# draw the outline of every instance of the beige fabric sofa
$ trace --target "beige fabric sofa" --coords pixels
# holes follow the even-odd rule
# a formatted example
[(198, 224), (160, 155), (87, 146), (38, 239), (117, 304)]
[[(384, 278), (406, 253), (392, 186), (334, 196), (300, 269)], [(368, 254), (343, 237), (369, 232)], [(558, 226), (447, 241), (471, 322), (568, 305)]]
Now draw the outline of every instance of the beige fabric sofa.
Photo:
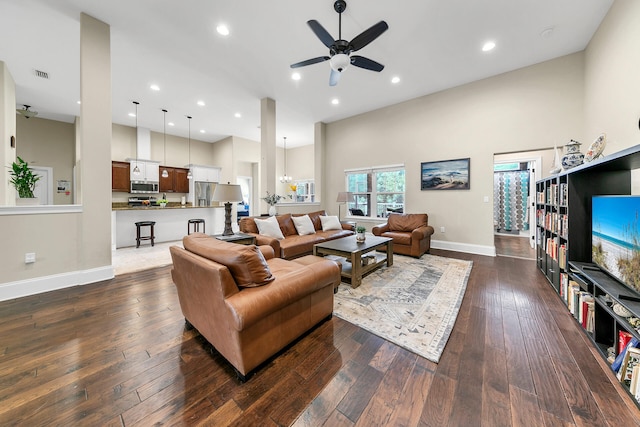
[[(311, 254), (315, 244), (330, 240), (349, 236), (354, 234), (353, 226), (348, 224), (342, 224), (342, 230), (333, 230), (323, 231), (320, 216), (326, 216), (326, 211), (316, 211), (308, 214), (315, 228), (315, 234), (303, 235), (298, 234), (292, 219), (292, 214), (275, 215), (285, 239), (280, 240), (259, 234), (257, 226), (255, 222), (255, 217), (245, 217), (240, 220), (240, 231), (255, 236), (257, 245), (268, 245), (273, 248), (276, 256), (286, 259), (293, 259), (302, 256)], [(294, 216), (300, 216), (306, 214), (294, 214)]]
[(332, 314), (334, 289), (340, 282), (340, 267), (335, 262), (311, 255), (294, 262), (274, 257), (272, 248), (268, 246), (242, 245), (220, 241), (203, 233), (194, 233), (183, 238), (184, 249), (174, 245), (170, 249), (173, 262), (172, 277), (177, 290), (182, 313), (189, 325), (195, 327), (200, 333), (235, 369), (240, 379), (244, 381), (250, 372), (304, 333)]

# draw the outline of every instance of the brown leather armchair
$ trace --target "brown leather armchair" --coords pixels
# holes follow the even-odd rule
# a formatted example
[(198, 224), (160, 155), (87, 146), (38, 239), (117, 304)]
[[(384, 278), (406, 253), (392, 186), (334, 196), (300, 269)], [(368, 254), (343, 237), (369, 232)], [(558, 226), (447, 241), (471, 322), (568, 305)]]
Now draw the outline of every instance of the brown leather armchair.
[(407, 255), (419, 258), (425, 253), (430, 252), (430, 244), (431, 236), (434, 232), (434, 228), (428, 225), (428, 214), (406, 214), (390, 213), (387, 219), (387, 223), (372, 227), (372, 233), (377, 236), (389, 237), (393, 239), (393, 252), (399, 254)]
[(340, 282), (340, 267), (335, 262), (311, 255), (292, 261), (274, 257), (273, 249), (269, 246), (257, 247), (253, 245), (247, 246), (221, 241), (202, 233), (194, 233), (183, 238), (184, 249), (177, 246), (169, 247), (173, 261), (172, 278), (177, 289), (181, 309), (188, 326), (193, 326), (234, 367), (239, 378), (244, 381), (249, 373), (283, 348), (317, 324), (332, 315), (334, 289)]

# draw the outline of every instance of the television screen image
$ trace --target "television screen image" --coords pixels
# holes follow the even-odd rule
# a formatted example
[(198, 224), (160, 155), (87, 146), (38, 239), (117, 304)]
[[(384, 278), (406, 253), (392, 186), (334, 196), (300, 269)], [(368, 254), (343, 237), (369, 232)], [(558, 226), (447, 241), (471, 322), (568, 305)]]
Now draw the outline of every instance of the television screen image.
[(592, 201), (592, 261), (627, 286), (635, 291), (640, 293), (640, 234), (638, 221), (640, 216), (640, 196), (593, 196)]

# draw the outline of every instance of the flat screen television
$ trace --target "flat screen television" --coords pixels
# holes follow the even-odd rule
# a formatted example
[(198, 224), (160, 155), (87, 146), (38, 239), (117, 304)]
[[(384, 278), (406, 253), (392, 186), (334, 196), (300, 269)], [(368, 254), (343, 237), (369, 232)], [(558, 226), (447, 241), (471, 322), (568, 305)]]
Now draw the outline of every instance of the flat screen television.
[(593, 196), (592, 201), (592, 262), (638, 294), (640, 290), (640, 232), (639, 228), (640, 212), (640, 196)]

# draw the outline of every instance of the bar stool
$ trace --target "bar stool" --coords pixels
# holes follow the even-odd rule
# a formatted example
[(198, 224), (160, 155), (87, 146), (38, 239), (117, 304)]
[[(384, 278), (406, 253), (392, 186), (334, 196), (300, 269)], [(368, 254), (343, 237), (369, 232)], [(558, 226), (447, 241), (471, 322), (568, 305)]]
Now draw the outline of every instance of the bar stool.
[[(155, 240), (154, 231), (155, 221), (141, 221), (135, 223), (136, 227), (136, 248), (139, 248), (141, 240), (151, 240), (151, 246), (154, 246), (154, 238)], [(141, 227), (150, 225), (150, 235), (141, 237)]]
[(203, 219), (189, 219), (188, 222), (188, 234), (191, 234), (192, 230), (191, 231), (191, 226), (193, 223), (193, 232), (199, 232), (199, 225), (202, 224), (203, 228), (203, 233), (206, 233), (205, 224), (205, 220)]

